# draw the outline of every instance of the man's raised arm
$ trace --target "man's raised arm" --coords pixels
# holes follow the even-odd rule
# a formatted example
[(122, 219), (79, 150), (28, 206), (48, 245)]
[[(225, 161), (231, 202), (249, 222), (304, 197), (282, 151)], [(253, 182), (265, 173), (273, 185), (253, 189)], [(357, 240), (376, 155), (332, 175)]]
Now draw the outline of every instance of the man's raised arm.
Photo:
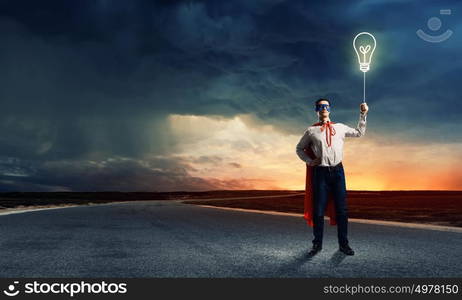
[(352, 128), (346, 125), (344, 126), (346, 127), (345, 132), (345, 136), (348, 137), (360, 137), (364, 135), (365, 135), (366, 129), (366, 114), (362, 114), (361, 112), (359, 119), (359, 121), (357, 127), (358, 128)]
[(366, 118), (368, 110), (368, 105), (365, 103), (361, 103), (360, 106), (360, 114), (359, 121), (357, 127), (358, 128), (352, 128), (346, 125), (345, 126), (345, 137), (360, 137), (364, 135), (365, 135), (366, 129)]

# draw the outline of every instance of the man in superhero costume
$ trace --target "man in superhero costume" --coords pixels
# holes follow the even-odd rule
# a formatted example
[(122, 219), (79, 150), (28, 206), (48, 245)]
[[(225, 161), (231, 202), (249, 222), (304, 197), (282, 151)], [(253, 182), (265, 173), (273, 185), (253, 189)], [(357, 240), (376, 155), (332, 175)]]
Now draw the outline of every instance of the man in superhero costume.
[(344, 170), (342, 165), (343, 153), (343, 146), (345, 137), (362, 137), (366, 131), (366, 116), (369, 108), (365, 102), (360, 105), (360, 116), (357, 128), (352, 128), (344, 124), (331, 122), (329, 117), (332, 105), (328, 99), (320, 99), (315, 102), (315, 108), (319, 121), (306, 129), (296, 148), (296, 153), (306, 164), (307, 169), (306, 176), (305, 209), (304, 217), (309, 225), (313, 227), (313, 246), (308, 255), (313, 256), (322, 249), (324, 222), (324, 215), (327, 206), (327, 215), (329, 216), (331, 225), (337, 225), (339, 250), (348, 255), (355, 255), (349, 244), (347, 234), (348, 222), (346, 196), (346, 187)]

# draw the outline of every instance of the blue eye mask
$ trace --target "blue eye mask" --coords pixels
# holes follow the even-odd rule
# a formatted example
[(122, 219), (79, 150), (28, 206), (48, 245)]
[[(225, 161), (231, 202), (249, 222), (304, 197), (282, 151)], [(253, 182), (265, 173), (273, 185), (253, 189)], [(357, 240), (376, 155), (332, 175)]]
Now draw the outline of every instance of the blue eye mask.
[(325, 108), (326, 108), (328, 112), (330, 112), (330, 108), (329, 104), (317, 104), (315, 108), (315, 110), (316, 112), (321, 111)]

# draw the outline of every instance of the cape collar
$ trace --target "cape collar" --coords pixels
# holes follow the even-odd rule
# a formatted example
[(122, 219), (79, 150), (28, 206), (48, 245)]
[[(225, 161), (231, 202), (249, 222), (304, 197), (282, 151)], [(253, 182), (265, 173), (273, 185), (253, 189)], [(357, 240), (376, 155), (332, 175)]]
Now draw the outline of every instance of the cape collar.
[(322, 126), (322, 125), (326, 126), (328, 124), (335, 124), (335, 122), (329, 121), (325, 122), (327, 123), (319, 122), (315, 123), (311, 126)]

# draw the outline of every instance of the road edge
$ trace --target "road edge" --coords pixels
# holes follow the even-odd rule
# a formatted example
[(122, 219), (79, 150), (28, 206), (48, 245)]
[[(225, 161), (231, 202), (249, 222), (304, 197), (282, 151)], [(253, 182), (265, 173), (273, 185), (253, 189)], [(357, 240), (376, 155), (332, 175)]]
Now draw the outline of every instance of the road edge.
[[(462, 233), (462, 228), (458, 227), (447, 226), (426, 224), (414, 223), (408, 223), (392, 221), (372, 220), (368, 219), (364, 219), (348, 218), (349, 222), (369, 224), (387, 226), (403, 227), (417, 229), (433, 230), (451, 232)], [(201, 207), (220, 209), (225, 210), (239, 211), (251, 213), (255, 213), (275, 215), (297, 217), (303, 218), (303, 214), (296, 213), (292, 213), (273, 211), (259, 210), (251, 209), (235, 208), (214, 206), (210, 205), (194, 204)], [(325, 219), (329, 219), (326, 216)]]

